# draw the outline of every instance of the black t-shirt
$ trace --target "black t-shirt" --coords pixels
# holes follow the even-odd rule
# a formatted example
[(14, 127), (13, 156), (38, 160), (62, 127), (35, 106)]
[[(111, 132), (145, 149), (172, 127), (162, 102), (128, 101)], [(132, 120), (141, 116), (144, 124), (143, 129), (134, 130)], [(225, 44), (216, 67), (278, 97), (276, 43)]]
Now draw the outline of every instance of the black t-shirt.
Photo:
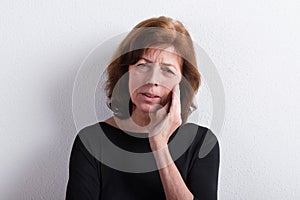
[[(69, 169), (69, 178), (66, 191), (66, 200), (158, 200), (162, 200), (166, 199), (162, 183), (160, 179), (159, 172), (155, 167), (156, 165), (146, 133), (141, 133), (125, 132), (104, 122), (100, 122), (84, 128), (76, 135), (70, 156)], [(185, 183), (194, 196), (195, 200), (217, 200), (219, 161), (219, 144), (214, 134), (207, 128), (189, 123), (181, 126), (173, 133), (169, 140), (168, 145), (171, 155)]]

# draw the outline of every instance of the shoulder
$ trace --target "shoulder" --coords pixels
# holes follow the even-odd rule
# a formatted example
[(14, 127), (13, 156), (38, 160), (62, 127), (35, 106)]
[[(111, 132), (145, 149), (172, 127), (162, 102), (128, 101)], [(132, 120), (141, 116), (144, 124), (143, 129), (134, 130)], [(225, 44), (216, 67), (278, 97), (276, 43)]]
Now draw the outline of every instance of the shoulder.
[(184, 130), (185, 134), (195, 134), (194, 136), (193, 143), (190, 145), (198, 152), (198, 156), (199, 158), (203, 158), (205, 157), (209, 154), (215, 153), (219, 154), (219, 144), (218, 140), (216, 136), (211, 129), (206, 127), (202, 126), (192, 123), (189, 123), (182, 125), (182, 129)]
[(185, 132), (187, 134), (195, 134), (196, 138), (199, 140), (204, 139), (202, 138), (207, 137), (211, 140), (217, 140), (217, 138), (216, 136), (210, 128), (195, 124), (196, 123), (186, 123), (179, 127), (179, 131)]
[(79, 130), (77, 134), (74, 142), (74, 146), (77, 146), (86, 151), (86, 149), (89, 153), (90, 154), (97, 158), (98, 158), (100, 154), (99, 150), (100, 148), (100, 144), (103, 132), (99, 123), (99, 122), (93, 124), (85, 126), (85, 127)]
[(87, 144), (97, 140), (98, 139), (99, 139), (101, 131), (102, 130), (100, 125), (98, 121), (97, 123), (92, 124), (84, 127), (85, 128), (80, 129), (78, 133), (77, 134), (76, 139), (80, 139), (82, 143)]
[(82, 136), (90, 135), (94, 135), (92, 134), (100, 130), (101, 129), (100, 124), (100, 122), (97, 122), (86, 126), (82, 128), (78, 131), (78, 135), (81, 137)]

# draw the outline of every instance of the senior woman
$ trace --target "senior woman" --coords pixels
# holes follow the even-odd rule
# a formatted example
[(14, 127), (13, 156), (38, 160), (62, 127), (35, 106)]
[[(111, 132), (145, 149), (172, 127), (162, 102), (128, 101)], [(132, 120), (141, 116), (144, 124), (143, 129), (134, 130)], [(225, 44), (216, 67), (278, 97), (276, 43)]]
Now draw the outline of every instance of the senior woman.
[[(145, 20), (135, 26), (118, 47), (107, 70), (106, 92), (108, 99), (108, 106), (113, 112), (113, 117), (85, 128), (79, 132), (75, 139), (72, 149), (69, 166), (69, 179), (66, 194), (66, 199), (79, 199), (86, 200), (90, 199), (113, 200), (148, 200), (172, 199), (187, 200), (198, 199), (204, 200), (217, 199), (219, 160), (219, 145), (215, 136), (208, 128), (187, 122), (188, 117), (195, 107), (193, 103), (195, 95), (200, 84), (200, 75), (197, 69), (195, 54), (192, 41), (188, 32), (181, 22), (165, 17), (158, 17)], [(139, 159), (133, 159), (125, 154), (116, 159), (116, 153), (108, 147), (105, 138), (118, 148), (128, 152), (134, 152)], [(151, 154), (150, 159), (144, 159), (149, 151)], [(155, 166), (151, 168), (151, 158)]]

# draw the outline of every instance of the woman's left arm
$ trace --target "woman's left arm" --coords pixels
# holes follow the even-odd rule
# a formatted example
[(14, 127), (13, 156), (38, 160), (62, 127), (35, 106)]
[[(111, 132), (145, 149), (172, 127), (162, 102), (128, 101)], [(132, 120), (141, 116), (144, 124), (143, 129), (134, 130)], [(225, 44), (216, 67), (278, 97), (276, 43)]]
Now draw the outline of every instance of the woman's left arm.
[[(172, 102), (169, 113), (166, 113), (162, 120), (158, 124), (151, 133), (153, 134), (149, 138), (149, 142), (155, 158), (159, 172), (160, 176), (164, 189), (167, 200), (192, 200), (194, 199), (193, 195), (188, 188), (185, 183), (177, 167), (172, 159), (171, 155), (168, 148), (168, 141), (173, 132), (180, 126), (182, 122), (180, 113), (181, 113), (179, 84), (172, 90)], [(162, 119), (160, 111), (165, 112), (162, 108), (153, 119)]]
[(168, 146), (163, 147), (152, 141), (153, 142), (150, 142), (151, 147), (154, 151), (153, 152), (159, 171), (160, 176), (163, 186), (166, 197), (167, 200), (192, 200), (194, 199), (193, 195), (187, 187), (177, 168), (177, 167), (173, 161), (169, 151)]
[[(199, 200), (197, 199), (206, 200), (216, 200), (217, 198), (218, 183), (219, 161), (219, 144), (216, 138), (209, 129), (207, 133), (210, 140), (209, 144), (204, 148), (206, 153), (200, 156), (200, 151), (189, 173), (186, 184), (183, 180), (179, 171), (174, 163), (172, 159), (167, 145), (164, 147), (156, 144), (159, 144), (151, 140), (150, 144), (152, 149), (157, 150), (153, 152), (158, 167), (160, 176), (164, 189), (167, 200), (180, 199), (184, 200), (187, 199)], [(208, 148), (210, 151), (206, 151)]]

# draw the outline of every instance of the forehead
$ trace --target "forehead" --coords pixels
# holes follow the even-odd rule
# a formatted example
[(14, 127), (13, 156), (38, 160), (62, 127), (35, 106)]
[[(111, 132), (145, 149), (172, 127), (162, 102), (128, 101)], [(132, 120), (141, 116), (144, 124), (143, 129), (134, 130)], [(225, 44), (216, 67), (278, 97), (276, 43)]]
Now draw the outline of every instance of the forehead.
[(168, 47), (168, 48), (161, 49), (163, 48), (149, 48), (145, 49), (141, 57), (143, 58), (147, 58), (149, 60), (153, 62), (163, 63), (172, 65), (177, 66), (181, 68), (182, 64), (182, 59), (180, 55), (175, 51), (174, 47)]

